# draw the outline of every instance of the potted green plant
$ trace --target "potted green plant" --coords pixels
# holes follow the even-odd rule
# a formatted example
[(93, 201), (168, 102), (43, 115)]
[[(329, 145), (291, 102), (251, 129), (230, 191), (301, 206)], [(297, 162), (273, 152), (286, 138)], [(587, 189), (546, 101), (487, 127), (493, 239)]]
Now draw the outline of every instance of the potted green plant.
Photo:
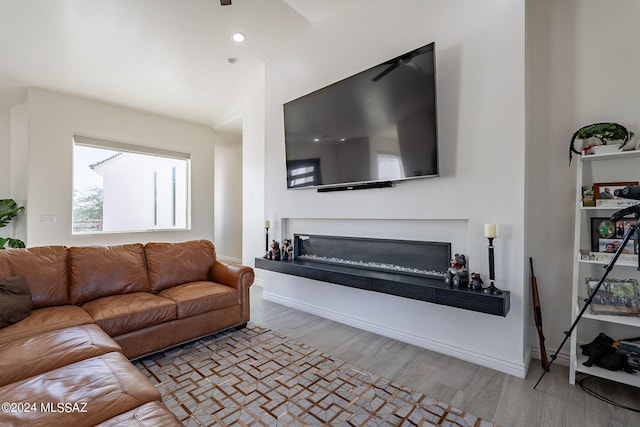
[[(620, 144), (614, 149), (622, 149), (635, 134), (627, 130), (627, 128), (617, 123), (602, 122), (604, 123), (597, 123), (585, 126), (579, 129), (573, 134), (570, 145), (569, 158), (571, 163), (573, 153), (578, 154), (585, 154), (596, 146), (600, 146), (615, 142)], [(583, 142), (581, 151), (575, 146), (576, 140), (582, 140)]]
[[(17, 216), (20, 211), (24, 209), (24, 206), (20, 206), (12, 199), (0, 199), (0, 228), (5, 227)], [(0, 250), (8, 248), (25, 248), (25, 243), (21, 240), (8, 237), (0, 237)]]

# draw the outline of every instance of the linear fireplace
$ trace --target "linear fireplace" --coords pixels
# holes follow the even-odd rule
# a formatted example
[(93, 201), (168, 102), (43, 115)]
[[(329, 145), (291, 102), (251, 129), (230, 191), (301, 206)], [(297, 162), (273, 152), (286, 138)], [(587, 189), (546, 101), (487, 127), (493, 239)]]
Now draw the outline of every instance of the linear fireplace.
[(414, 241), (402, 240), (295, 234), (293, 260), (279, 261), (256, 258), (256, 268), (372, 291), (492, 314), (505, 316), (509, 310), (509, 292), (505, 292), (501, 295), (491, 295), (465, 288), (454, 288), (446, 285), (443, 280), (451, 258), (451, 244), (442, 242)]
[(294, 239), (294, 259), (341, 265), (362, 269), (392, 272), (403, 274), (431, 277), (443, 277), (451, 258), (451, 243), (413, 241), (381, 239), (295, 234)]

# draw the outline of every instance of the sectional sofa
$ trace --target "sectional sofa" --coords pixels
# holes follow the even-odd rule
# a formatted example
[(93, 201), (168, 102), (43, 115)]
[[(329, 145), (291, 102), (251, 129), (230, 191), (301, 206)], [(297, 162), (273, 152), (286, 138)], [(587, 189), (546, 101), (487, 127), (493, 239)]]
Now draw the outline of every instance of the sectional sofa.
[(129, 361), (134, 359), (232, 327), (244, 327), (249, 319), (249, 289), (254, 279), (254, 271), (248, 267), (217, 261), (214, 245), (205, 239), (176, 243), (153, 242), (112, 246), (52, 246), (0, 251), (0, 317), (0, 351), (0, 425), (105, 425), (181, 425), (162, 403), (159, 392)]

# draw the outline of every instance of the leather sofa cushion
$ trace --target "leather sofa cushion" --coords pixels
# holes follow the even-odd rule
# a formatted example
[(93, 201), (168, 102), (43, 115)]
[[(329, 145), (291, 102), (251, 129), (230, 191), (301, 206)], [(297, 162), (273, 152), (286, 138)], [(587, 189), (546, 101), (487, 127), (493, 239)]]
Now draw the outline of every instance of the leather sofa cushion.
[(121, 347), (96, 325), (88, 324), (59, 330), (46, 332), (35, 336), (20, 339), (4, 344), (0, 344), (0, 386), (27, 378), (82, 360), (110, 352), (121, 352)]
[[(37, 406), (38, 411), (0, 412), (0, 426), (62, 426), (67, 427), (92, 426), (151, 401), (162, 399), (156, 388), (120, 353), (112, 352), (67, 365), (42, 374), (0, 387), (0, 402), (34, 402)], [(55, 406), (59, 403), (78, 404), (77, 411), (42, 411), (40, 405), (49, 403)]]
[(207, 240), (195, 240), (176, 243), (152, 242), (148, 243), (144, 246), (147, 262), (151, 290), (157, 292), (179, 284), (198, 281), (209, 280), (209, 272), (216, 259), (215, 249), (213, 243)]
[(172, 300), (146, 292), (139, 292), (131, 294), (117, 295), (96, 299), (81, 306), (93, 319), (93, 321), (112, 337), (129, 332), (176, 319), (176, 304)]
[(201, 338), (244, 323), (241, 315), (243, 310), (239, 304), (222, 309), (201, 314), (156, 325), (143, 329), (112, 337), (122, 347), (124, 355), (131, 360), (150, 355), (169, 348)]
[(23, 338), (33, 336), (45, 332), (57, 330), (75, 326), (94, 323), (92, 317), (81, 308), (76, 306), (68, 305), (62, 306), (43, 308), (32, 310), (30, 315), (19, 322), (1, 329), (0, 330), (0, 344), (9, 342)]
[[(68, 286), (69, 282), (68, 269), (68, 249), (63, 246), (47, 246), (45, 247), (35, 247), (27, 249), (9, 249), (0, 251), (0, 258), (4, 258), (9, 265), (13, 276), (19, 275), (24, 277), (31, 291), (34, 308), (49, 307), (70, 304)], [(1, 279), (7, 276), (0, 276)], [(1, 266), (4, 262), (0, 261)]]
[(29, 289), (23, 276), (13, 276), (0, 281), (0, 329), (25, 319), (30, 314), (33, 304)]
[(96, 427), (129, 427), (133, 426), (142, 427), (164, 427), (183, 426), (175, 415), (162, 403), (158, 401), (154, 401), (142, 405), (134, 409), (119, 415), (111, 419), (97, 425)]
[(213, 282), (207, 281), (198, 281), (171, 287), (158, 293), (159, 296), (165, 297), (175, 301), (177, 308), (177, 318), (179, 319), (192, 316), (206, 312), (216, 310), (234, 305), (239, 304), (239, 295), (236, 289), (228, 286)]
[(143, 244), (126, 244), (125, 245), (72, 247), (69, 248), (70, 269), (70, 288), (71, 300), (73, 304), (80, 304), (103, 297), (136, 292), (144, 292), (149, 290), (149, 285)]
[(0, 278), (5, 278), (11, 276), (11, 270), (7, 254), (6, 255), (7, 250), (2, 250), (2, 252), (0, 252)]

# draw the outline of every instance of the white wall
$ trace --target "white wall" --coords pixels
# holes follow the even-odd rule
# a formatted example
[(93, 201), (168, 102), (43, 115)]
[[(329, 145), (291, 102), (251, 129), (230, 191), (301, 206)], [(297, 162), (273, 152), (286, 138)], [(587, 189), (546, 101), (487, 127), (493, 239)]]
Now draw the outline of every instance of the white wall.
[(11, 198), (10, 189), (10, 173), (9, 175), (10, 167), (10, 110), (0, 108), (0, 199)]
[[(11, 163), (10, 136), (10, 109), (0, 109), (0, 199), (4, 199), (13, 198), (11, 194), (11, 179), (10, 181)], [(0, 228), (0, 237), (14, 237), (14, 222), (18, 220), (16, 219), (4, 227)]]
[[(28, 207), (27, 196), (28, 156), (28, 123), (27, 104), (24, 102), (11, 108), (10, 113), (10, 192), (12, 198), (21, 206)], [(11, 234), (14, 238), (21, 240), (26, 243), (26, 210), (23, 210), (10, 224), (12, 229)]]
[[(613, 2), (590, 0), (555, 1), (551, 0), (528, 0), (527, 5), (527, 203), (527, 254), (533, 257), (541, 301), (543, 324), (548, 354), (556, 351), (570, 325), (571, 295), (573, 252), (573, 230), (575, 190), (575, 162), (569, 167), (568, 151), (572, 134), (582, 126), (603, 121), (619, 122), (638, 134), (640, 130), (640, 88), (637, 71), (640, 67), (640, 58), (637, 54), (637, 22), (640, 15), (640, 3), (636, 0), (620, 0)], [(568, 360), (568, 343), (560, 352), (560, 362)], [(538, 338), (532, 329), (532, 342), (539, 355)]]
[(242, 145), (242, 135), (219, 133), (216, 135), (215, 156), (215, 191), (214, 206), (215, 228), (215, 245), (218, 258), (229, 261), (242, 262), (242, 203), (243, 171), (242, 158), (243, 154)]
[[(243, 113), (243, 186), (242, 190), (243, 206), (242, 263), (254, 267), (254, 257), (264, 255), (265, 249), (264, 237), (265, 201), (265, 134), (265, 92), (261, 91), (245, 105)], [(256, 283), (261, 284), (261, 279), (257, 278)]]
[[(74, 245), (101, 243), (108, 244), (154, 241), (178, 241), (198, 238), (213, 239), (214, 132), (207, 127), (169, 118), (35, 88), (29, 88), (27, 101), (28, 127), (28, 163), (26, 185), (28, 203), (26, 213), (26, 237), (28, 246), (57, 244)], [(72, 177), (72, 136), (75, 134), (157, 148), (191, 153), (191, 230), (112, 234), (71, 235)], [(52, 224), (39, 222), (41, 215), (56, 215), (56, 222)]]
[[(524, 0), (494, 0), (481, 2), (405, 0), (401, 8), (394, 2), (371, 1), (361, 8), (351, 9), (339, 16), (320, 21), (305, 33), (299, 35), (266, 65), (265, 164), (265, 210), (276, 238), (290, 237), (301, 220), (317, 230), (329, 232), (340, 223), (354, 224), (349, 233), (367, 237), (412, 238), (432, 241), (434, 226), (449, 227), (442, 237), (463, 235), (463, 239), (453, 238), (453, 251), (467, 254), (471, 270), (488, 275), (486, 240), (483, 236), (483, 225), (489, 222), (497, 222), (499, 237), (496, 242), (496, 266), (497, 286), (511, 292), (511, 312), (504, 318), (378, 294), (261, 272), (266, 297), (412, 342), (520, 376), (524, 375), (528, 361), (528, 313), (524, 304), (528, 290), (524, 262), (524, 147), (525, 127), (524, 43)], [(436, 41), (436, 51), (441, 177), (410, 181), (393, 188), (345, 192), (319, 193), (312, 190), (286, 190), (282, 104), (290, 100), (432, 41)], [(284, 226), (288, 236), (281, 235)]]

